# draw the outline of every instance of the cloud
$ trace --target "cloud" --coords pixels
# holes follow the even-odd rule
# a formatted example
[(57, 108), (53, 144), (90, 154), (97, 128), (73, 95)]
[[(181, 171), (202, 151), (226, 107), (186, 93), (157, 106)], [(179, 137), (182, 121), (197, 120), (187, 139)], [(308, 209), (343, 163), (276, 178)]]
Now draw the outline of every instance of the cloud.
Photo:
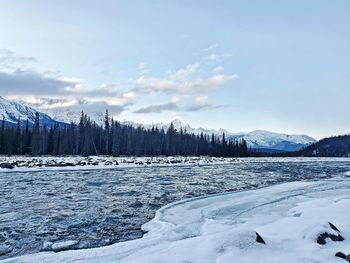
[(176, 103), (172, 102), (164, 104), (160, 104), (152, 105), (139, 109), (132, 113), (141, 114), (160, 113), (166, 111), (170, 111), (191, 112), (195, 112), (203, 110), (212, 110), (227, 107), (227, 105), (214, 105), (207, 103), (206, 104), (206, 99), (201, 98), (198, 103), (197, 103), (193, 105), (186, 105), (180, 106)]
[[(141, 62), (137, 65), (141, 75), (135, 79), (122, 82), (114, 82), (104, 83), (96, 87), (91, 87), (79, 78), (63, 76), (59, 71), (55, 72), (41, 71), (31, 66), (38, 61), (34, 58), (18, 55), (11, 51), (0, 49), (0, 83), (0, 94), (13, 99), (20, 99), (40, 110), (57, 111), (75, 109), (90, 111), (104, 111), (107, 107), (116, 115), (123, 111), (128, 110), (128, 106), (133, 105), (141, 97), (148, 99), (151, 95), (170, 94), (172, 98), (171, 102), (163, 104), (152, 105), (138, 109), (133, 113), (159, 113), (165, 111), (171, 111), (190, 112), (216, 109), (224, 106), (209, 104), (207, 93), (223, 86), (231, 80), (238, 78), (235, 74), (221, 74), (219, 68), (205, 76), (199, 63), (193, 63), (174, 71), (169, 71), (162, 77), (145, 75), (148, 71), (145, 62)], [(196, 98), (194, 103), (188, 103), (188, 98)], [(214, 44), (207, 51), (214, 49), (218, 46)]]
[(232, 53), (225, 53), (219, 54), (213, 53), (209, 55), (208, 55), (203, 58), (203, 60), (208, 61), (221, 62), (225, 59), (230, 58), (236, 56)]
[(205, 52), (211, 51), (215, 49), (219, 46), (216, 42), (215, 44), (213, 44), (209, 46), (208, 47), (203, 49), (202, 51)]
[(189, 112), (195, 112), (203, 110), (214, 110), (216, 109), (228, 107), (228, 105), (220, 105), (204, 104), (197, 104), (199, 105), (194, 105), (185, 107), (184, 110), (184, 111)]
[(231, 80), (238, 78), (238, 76), (234, 74), (232, 75), (216, 74), (211, 76), (207, 78), (198, 77), (198, 72), (199, 64), (189, 64), (184, 68), (178, 70), (174, 72), (170, 72), (167, 76), (162, 78), (156, 77), (148, 77), (143, 75), (136, 79), (133, 83), (140, 89), (144, 89), (150, 93), (157, 93), (161, 92), (166, 93), (170, 93), (184, 95), (196, 94), (200, 94), (204, 92), (208, 92), (216, 89), (222, 86)]
[(196, 104), (203, 104), (207, 103), (208, 99), (208, 96), (207, 95), (203, 95), (198, 97), (194, 100), (198, 103)]
[(176, 103), (171, 102), (171, 103), (162, 104), (154, 105), (153, 105), (139, 109), (133, 112), (139, 114), (160, 113), (164, 111), (178, 110), (178, 107)]
[(212, 71), (214, 73), (222, 72), (224, 69), (224, 67), (219, 65), (220, 66), (215, 67)]
[(0, 72), (0, 93), (6, 95), (18, 94), (19, 95), (35, 95), (33, 94), (47, 95), (60, 94), (69, 92), (69, 89), (73, 89), (80, 85), (80, 81), (64, 79), (46, 75), (32, 70), (24, 70), (18, 69), (12, 72)]
[(0, 69), (5, 70), (17, 68), (22, 68), (28, 65), (29, 64), (36, 63), (37, 59), (33, 57), (19, 55), (10, 50), (6, 49), (0, 49)]

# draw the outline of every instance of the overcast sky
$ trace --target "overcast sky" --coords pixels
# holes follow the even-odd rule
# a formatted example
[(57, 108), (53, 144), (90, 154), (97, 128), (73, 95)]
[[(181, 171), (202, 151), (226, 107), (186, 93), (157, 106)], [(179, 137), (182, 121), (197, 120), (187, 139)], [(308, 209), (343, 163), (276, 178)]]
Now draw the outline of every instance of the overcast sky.
[(350, 132), (350, 1), (346, 0), (235, 1), (152, 0), (96, 1), (78, 0), (40, 1), (0, 0), (0, 95), (12, 99), (21, 99), (45, 108), (75, 107), (83, 105), (102, 111), (108, 107), (119, 120), (125, 119), (143, 123), (166, 122), (178, 117), (194, 127), (223, 128), (235, 132), (262, 129), (279, 132), (298, 134), (308, 134), (317, 138)]

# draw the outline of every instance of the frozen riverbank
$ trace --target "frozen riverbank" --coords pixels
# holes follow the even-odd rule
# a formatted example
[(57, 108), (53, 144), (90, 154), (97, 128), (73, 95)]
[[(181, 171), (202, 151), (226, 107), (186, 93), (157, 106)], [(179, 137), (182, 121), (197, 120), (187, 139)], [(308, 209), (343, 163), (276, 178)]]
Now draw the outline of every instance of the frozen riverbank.
[(75, 156), (60, 157), (56, 156), (42, 156), (38, 157), (22, 156), (0, 156), (0, 172), (38, 171), (49, 170), (87, 170), (110, 169), (127, 167), (158, 166), (208, 165), (209, 164), (225, 164), (241, 162), (309, 162), (307, 161), (318, 162), (332, 161), (350, 162), (350, 158), (275, 158), (229, 158), (202, 156), (198, 157), (186, 157), (180, 156), (160, 157), (122, 157), (100, 156), (93, 156), (89, 157)]
[[(350, 205), (350, 182), (349, 178), (344, 177), (314, 182), (293, 182), (250, 191), (240, 192), (182, 201), (168, 205), (159, 210), (153, 220), (143, 226), (144, 230), (149, 231), (143, 238), (96, 249), (76, 250), (56, 253), (50, 252), (45, 252), (9, 259), (3, 262), (202, 262), (231, 262), (235, 260), (240, 263), (251, 262), (347, 262), (342, 259), (334, 256), (338, 251), (349, 255), (350, 225), (350, 213), (348, 209)], [(341, 242), (336, 242), (326, 237), (326, 245), (317, 244), (317, 238), (323, 233), (338, 235), (338, 232), (330, 228), (328, 222), (333, 223), (340, 230), (340, 234), (345, 240)], [(259, 233), (265, 241), (266, 245), (255, 242), (255, 232)]]

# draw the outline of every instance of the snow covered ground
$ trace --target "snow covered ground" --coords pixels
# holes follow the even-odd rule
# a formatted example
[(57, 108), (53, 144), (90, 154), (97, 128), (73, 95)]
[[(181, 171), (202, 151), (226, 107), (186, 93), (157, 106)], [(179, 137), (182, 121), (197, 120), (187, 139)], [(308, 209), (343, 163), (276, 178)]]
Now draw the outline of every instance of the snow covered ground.
[[(148, 233), (141, 239), (119, 243), (110, 246), (92, 249), (66, 251), (57, 253), (51, 252), (45, 252), (8, 259), (3, 262), (153, 262), (196, 262), (200, 263), (211, 262), (223, 263), (228, 262), (250, 263), (255, 262), (325, 262), (329, 263), (346, 262), (343, 258), (335, 257), (336, 252), (342, 252), (346, 255), (350, 253), (350, 177), (345, 176), (314, 182), (295, 182), (282, 184), (260, 189), (191, 199), (169, 204), (158, 211), (154, 219), (142, 226)], [(322, 233), (341, 235), (345, 240), (341, 242), (332, 241), (329, 237), (325, 240), (327, 244), (321, 245), (316, 242), (318, 237)], [(259, 233), (267, 244), (257, 243), (255, 231)], [(329, 221), (340, 230), (340, 234), (330, 227)]]
[(206, 156), (196, 157), (171, 156), (169, 157), (121, 157), (99, 156), (84, 157), (78, 156), (59, 157), (51, 156), (41, 156), (37, 157), (23, 156), (0, 156), (0, 172), (36, 171), (49, 170), (74, 170), (109, 169), (125, 167), (154, 166), (194, 165), (223, 164), (238, 162), (310, 162), (308, 161), (317, 162), (331, 162), (338, 161), (350, 163), (350, 158), (306, 158), (302, 157), (290, 158), (233, 158), (211, 157)]

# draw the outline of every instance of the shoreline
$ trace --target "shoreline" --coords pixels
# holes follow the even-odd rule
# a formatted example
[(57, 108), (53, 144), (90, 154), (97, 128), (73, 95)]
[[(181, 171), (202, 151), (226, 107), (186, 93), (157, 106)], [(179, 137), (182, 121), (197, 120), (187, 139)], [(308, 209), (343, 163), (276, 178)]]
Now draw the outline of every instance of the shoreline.
[[(64, 261), (95, 262), (154, 262), (161, 259), (165, 262), (181, 262), (185, 260), (191, 260), (195, 262), (214, 262), (213, 259), (223, 262), (231, 262), (233, 256), (243, 262), (252, 262), (254, 256), (264, 260), (258, 262), (281, 262), (282, 258), (286, 262), (301, 262), (300, 260), (310, 260), (302, 262), (338, 262), (334, 254), (339, 250), (344, 250), (349, 243), (350, 232), (349, 213), (339, 214), (349, 204), (350, 190), (350, 180), (345, 178), (336, 178), (311, 182), (296, 182), (284, 183), (253, 190), (211, 195), (187, 199), (168, 204), (157, 210), (154, 218), (142, 226), (143, 230), (147, 232), (142, 238), (114, 244), (109, 246), (80, 250), (70, 250), (56, 253), (52, 252), (41, 252), (3, 260), (3, 262), (60, 262)], [(332, 231), (327, 228), (327, 222), (331, 222), (337, 225), (346, 241), (323, 246), (315, 242), (317, 235), (323, 231)], [(266, 241), (266, 245), (256, 243), (254, 239), (254, 231), (259, 232)], [(221, 246), (225, 246), (224, 253), (217, 250)], [(290, 225), (287, 230), (281, 226), (286, 224)], [(275, 258), (275, 261), (268, 261), (269, 258)], [(336, 212), (328, 215), (331, 210)], [(291, 259), (288, 255), (295, 255)], [(197, 253), (201, 250), (203, 255)]]
[(315, 162), (333, 161), (345, 162), (350, 162), (350, 158), (340, 157), (248, 157), (242, 158), (201, 156), (197, 157), (173, 156), (141, 157), (125, 157), (95, 156), (86, 157), (78, 156), (40, 156), (36, 157), (28, 156), (0, 156), (0, 172), (29, 172), (52, 171), (61, 171), (92, 170), (146, 167), (157, 167), (205, 165), (222, 165), (235, 163), (248, 162), (264, 163), (267, 162), (306, 162), (310, 161)]

